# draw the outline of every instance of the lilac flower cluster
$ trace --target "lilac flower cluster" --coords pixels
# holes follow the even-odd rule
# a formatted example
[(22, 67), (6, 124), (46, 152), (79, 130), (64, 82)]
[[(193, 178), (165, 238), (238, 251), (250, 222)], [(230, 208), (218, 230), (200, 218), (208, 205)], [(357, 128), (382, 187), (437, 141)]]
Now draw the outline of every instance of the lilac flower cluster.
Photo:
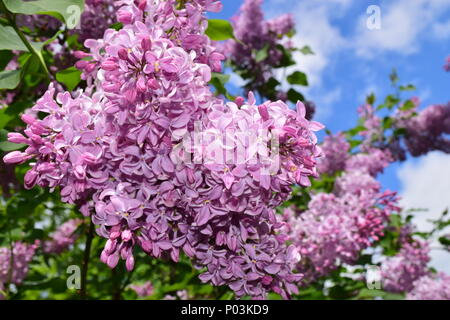
[(29, 268), (29, 264), (32, 259), (39, 244), (38, 242), (32, 244), (28, 244), (20, 242), (15, 242), (13, 245), (12, 255), (11, 253), (11, 249), (4, 247), (0, 248), (0, 285), (11, 284), (18, 284), (22, 283), (28, 272)]
[(446, 62), (444, 66), (444, 70), (448, 71), (449, 73), (450, 71), (450, 56), (446, 58)]
[(374, 177), (378, 174), (383, 172), (384, 168), (386, 168), (394, 160), (389, 149), (382, 150), (375, 148), (368, 148), (366, 153), (359, 153), (351, 157), (346, 161), (345, 165), (346, 171), (354, 171), (358, 170), (363, 171)]
[(429, 246), (427, 242), (418, 240), (412, 240), (404, 242), (399, 253), (392, 257), (387, 258), (381, 265), (381, 273), (383, 281), (383, 289), (390, 292), (398, 293), (411, 291), (414, 287), (414, 281), (429, 274), (427, 266), (430, 259), (429, 254)]
[(320, 173), (325, 173), (331, 175), (339, 171), (346, 171), (350, 172), (355, 171), (363, 171), (374, 177), (381, 172), (394, 160), (389, 149), (384, 150), (368, 146), (363, 147), (360, 152), (352, 156), (349, 155), (350, 145), (347, 141), (343, 133), (337, 133), (339, 134), (326, 136), (321, 146), (323, 157), (318, 162), (318, 169)]
[(335, 135), (330, 135), (326, 136), (321, 146), (323, 156), (318, 162), (318, 171), (323, 174), (325, 173), (331, 175), (338, 171), (341, 171), (345, 169), (347, 159), (349, 158), (350, 145), (347, 141), (343, 133), (339, 133)]
[[(283, 54), (276, 46), (285, 44), (282, 37), (294, 29), (294, 21), (292, 15), (288, 14), (283, 15), (271, 20), (264, 20), (263, 12), (261, 8), (262, 0), (245, 0), (241, 7), (238, 15), (232, 18), (235, 36), (240, 42), (233, 40), (228, 40), (223, 51), (229, 56), (234, 64), (243, 70), (249, 70), (257, 77), (248, 86), (247, 90), (256, 90), (266, 83), (273, 73), (272, 69), (280, 64)], [(255, 52), (263, 49), (267, 50), (267, 57), (261, 61), (257, 60)]]
[(78, 236), (75, 232), (78, 227), (83, 221), (80, 219), (71, 219), (60, 226), (54, 233), (50, 235), (51, 239), (43, 242), (42, 246), (45, 253), (51, 253), (58, 254), (69, 248), (73, 243), (77, 240)]
[(415, 111), (415, 109), (404, 112), (399, 112), (396, 117), (395, 126), (397, 127), (406, 129), (406, 135), (404, 141), (407, 148), (412, 156), (419, 156), (427, 153), (431, 151), (438, 150), (446, 153), (450, 153), (450, 140), (446, 135), (450, 134), (450, 103), (443, 105), (432, 105), (419, 112), (415, 116), (410, 113)]
[(339, 263), (354, 263), (362, 250), (370, 246), (381, 237), (390, 213), (399, 209), (396, 205), (397, 199), (394, 193), (387, 191), (382, 193), (380, 184), (367, 172), (360, 169), (346, 172), (336, 180), (334, 193), (319, 193), (313, 196), (306, 211), (300, 212), (290, 209), (284, 212), (284, 218), (290, 239), (299, 249), (302, 259), (298, 267), (300, 272), (304, 273), (307, 283), (327, 274), (336, 268)]
[(414, 288), (407, 294), (406, 299), (409, 300), (450, 300), (450, 276), (443, 273), (432, 275), (427, 275), (420, 278), (414, 282)]
[(146, 282), (142, 284), (134, 284), (129, 286), (132, 290), (136, 292), (136, 294), (140, 297), (145, 297), (149, 296), (153, 294), (154, 290), (153, 284), (149, 281)]
[(187, 2), (181, 10), (175, 1), (141, 1), (137, 6), (133, 0), (123, 0), (117, 14), (124, 27), (119, 31), (108, 29), (102, 39), (84, 41), (91, 53), (76, 53), (81, 60), (76, 64), (91, 87), (72, 96), (68, 92), (56, 94), (53, 85), (34, 106), (32, 111), (48, 113), (42, 120), (29, 114), (21, 116), (26, 125), (25, 134), (9, 133), (9, 141), (29, 145), (25, 152), (13, 151), (3, 159), (8, 163), (21, 163), (33, 158), (32, 167), (25, 176), (25, 186), (60, 187), (63, 201), (79, 204), (83, 215), (91, 215), (98, 234), (108, 239), (100, 259), (112, 268), (123, 258), (129, 271), (134, 267), (133, 249), (137, 246), (154, 258), (167, 257), (178, 262), (180, 252), (184, 252), (202, 272), (200, 280), (216, 285), (228, 285), (239, 296), (264, 297), (269, 290), (287, 297), (298, 290), (296, 284), (302, 277), (293, 270), (299, 258), (296, 248), (285, 244), (285, 237), (279, 236), (274, 208), (289, 197), (291, 184), (309, 185), (309, 176), (317, 176), (316, 159), (320, 154), (313, 131), (323, 128), (319, 123), (305, 119), (306, 111), (303, 103), (298, 103), (296, 112), (280, 101), (257, 105), (252, 93), (246, 103), (243, 99), (225, 104), (213, 96), (208, 85), (212, 70), (219, 71), (222, 58), (204, 34), (207, 24), (203, 12), (207, 9), (217, 10), (221, 6), (219, 1), (201, 0)]

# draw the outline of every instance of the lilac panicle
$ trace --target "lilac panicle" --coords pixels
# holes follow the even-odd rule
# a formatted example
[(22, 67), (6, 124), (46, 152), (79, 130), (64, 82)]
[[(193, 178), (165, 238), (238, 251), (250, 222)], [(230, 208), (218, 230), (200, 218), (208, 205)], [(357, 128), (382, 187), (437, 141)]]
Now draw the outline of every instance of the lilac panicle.
[[(29, 145), (23, 152), (12, 152), (3, 159), (9, 163), (22, 163), (30, 160), (31, 169), (25, 175), (25, 187), (30, 188), (36, 185), (53, 189), (59, 187), (63, 201), (79, 205), (82, 214), (92, 217), (97, 233), (107, 240), (100, 259), (112, 269), (123, 259), (128, 270), (135, 268), (134, 251), (139, 248), (154, 258), (169, 258), (177, 262), (181, 253), (191, 258), (195, 267), (202, 271), (200, 280), (215, 285), (228, 285), (239, 297), (247, 295), (263, 299), (270, 290), (288, 298), (297, 291), (297, 284), (302, 276), (294, 271), (300, 257), (295, 246), (286, 244), (280, 233), (274, 209), (289, 197), (292, 183), (309, 186), (311, 177), (317, 177), (316, 159), (321, 154), (314, 132), (323, 128), (321, 124), (306, 119), (306, 107), (299, 101), (296, 112), (281, 101), (266, 102), (258, 106), (252, 93), (247, 100), (226, 103), (213, 95), (208, 84), (212, 71), (220, 71), (222, 58), (204, 32), (208, 24), (203, 11), (220, 9), (220, 2), (208, 0), (188, 1), (182, 9), (173, 1), (140, 1), (123, 0), (118, 2), (118, 19), (125, 26), (120, 30), (107, 29), (101, 39), (84, 41), (89, 52), (78, 52), (79, 61), (76, 66), (81, 69), (89, 87), (84, 91), (56, 93), (53, 84), (31, 110), (48, 114), (42, 120), (30, 113), (21, 117), (27, 126), (23, 134), (9, 134), (9, 141)], [(219, 154), (233, 154), (239, 157), (230, 162), (215, 158)], [(257, 140), (241, 136), (241, 132), (259, 133)], [(194, 143), (198, 135), (197, 128), (201, 134), (200, 144)], [(279, 141), (278, 151), (274, 147), (273, 141)]]

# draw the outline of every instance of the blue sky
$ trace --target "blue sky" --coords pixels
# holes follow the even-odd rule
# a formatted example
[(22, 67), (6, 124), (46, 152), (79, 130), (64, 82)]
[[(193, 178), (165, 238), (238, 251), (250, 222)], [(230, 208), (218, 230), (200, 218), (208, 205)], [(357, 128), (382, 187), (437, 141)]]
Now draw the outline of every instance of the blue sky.
[[(341, 0), (265, 0), (263, 7), (266, 18), (271, 18), (284, 13), (292, 13), (296, 19), (297, 33), (294, 39), (298, 47), (309, 45), (316, 54), (312, 56), (296, 55), (297, 69), (306, 72), (310, 81), (310, 85), (305, 92), (307, 98), (313, 100), (318, 106), (317, 120), (322, 121), (331, 132), (347, 129), (355, 125), (357, 117), (356, 108), (363, 103), (366, 95), (372, 92), (381, 99), (392, 92), (388, 78), (392, 68), (396, 68), (401, 82), (414, 84), (418, 90), (410, 94), (421, 98), (421, 108), (431, 104), (450, 102), (450, 73), (443, 71), (444, 60), (450, 53), (450, 0), (391, 0), (381, 1)], [(435, 152), (417, 159), (408, 159), (405, 163), (391, 165), (380, 178), (384, 187), (393, 190), (398, 190), (403, 198), (402, 203), (405, 207), (430, 207), (431, 211), (417, 220), (422, 227), (427, 227), (426, 219), (435, 217), (446, 207), (450, 207), (450, 156)], [(369, 30), (365, 24), (369, 15), (365, 12), (370, 5), (376, 5), (380, 7), (381, 28), (377, 30)], [(240, 7), (242, 0), (224, 0), (224, 10), (217, 14), (210, 14), (211, 18), (229, 19)], [(436, 263), (439, 269), (444, 268), (441, 257), (441, 263)], [(240, 82), (233, 77), (234, 84)]]

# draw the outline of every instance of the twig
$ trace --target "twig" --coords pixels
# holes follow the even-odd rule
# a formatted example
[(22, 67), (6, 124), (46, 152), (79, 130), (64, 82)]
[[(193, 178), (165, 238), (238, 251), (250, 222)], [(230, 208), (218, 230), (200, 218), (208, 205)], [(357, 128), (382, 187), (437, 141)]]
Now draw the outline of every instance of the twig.
[(87, 235), (85, 247), (84, 251), (84, 255), (82, 267), (81, 280), (81, 284), (80, 295), (81, 299), (86, 299), (87, 295), (87, 276), (89, 264), (90, 254), (93, 236), (94, 234), (94, 224), (91, 218), (89, 228)]

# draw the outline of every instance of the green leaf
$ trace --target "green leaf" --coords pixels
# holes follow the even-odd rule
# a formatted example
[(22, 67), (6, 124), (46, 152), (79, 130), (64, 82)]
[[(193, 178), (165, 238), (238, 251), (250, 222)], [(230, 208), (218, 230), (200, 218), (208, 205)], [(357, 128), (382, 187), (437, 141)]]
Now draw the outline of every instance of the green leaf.
[(212, 78), (216, 78), (224, 85), (229, 81), (230, 77), (230, 75), (229, 74), (225, 74), (216, 72), (212, 72)]
[(117, 31), (121, 30), (123, 28), (123, 24), (119, 22), (117, 22), (109, 26), (109, 28), (113, 29)]
[(293, 89), (289, 89), (287, 93), (288, 100), (294, 103), (297, 103), (297, 101), (303, 101), (305, 100), (304, 96), (300, 93)]
[(293, 58), (292, 53), (286, 49), (283, 45), (277, 45), (276, 47), (282, 54), (281, 58), (278, 64), (279, 65), (274, 66), (275, 68), (279, 68), (288, 67), (296, 64), (296, 62)]
[(2, 129), (16, 116), (7, 113), (8, 108), (2, 108), (4, 109), (0, 109), (0, 129)]
[(383, 129), (388, 129), (392, 128), (393, 123), (393, 119), (390, 117), (387, 116), (383, 118), (383, 120), (382, 125)]
[(407, 134), (407, 132), (406, 128), (399, 128), (395, 129), (393, 133), (395, 137), (402, 136)]
[(413, 109), (416, 107), (414, 103), (410, 100), (408, 100), (399, 108), (401, 111), (405, 111)]
[(314, 53), (309, 46), (305, 46), (300, 49), (299, 50), (302, 54), (307, 55), (314, 55)]
[(384, 103), (389, 110), (390, 110), (396, 105), (400, 102), (400, 99), (393, 95), (388, 95), (385, 100), (385, 103)]
[(11, 60), (14, 55), (13, 54), (10, 50), (3, 50), (1, 51), (0, 52), (0, 70), (4, 70), (4, 69)]
[(373, 105), (375, 103), (376, 97), (374, 93), (372, 93), (366, 97), (366, 103), (370, 105)]
[(287, 80), (290, 84), (307, 86), (308, 84), (307, 77), (305, 73), (299, 71), (295, 71), (295, 72), (288, 76), (287, 79)]
[(405, 86), (401, 86), (400, 85), (399, 90), (404, 91), (412, 91), (416, 90), (416, 87), (414, 85), (410, 84), (409, 84)]
[(57, 81), (61, 82), (66, 86), (69, 91), (73, 91), (77, 86), (81, 80), (80, 75), (81, 77), (81, 71), (77, 69), (74, 67), (70, 67), (68, 68), (58, 72), (56, 76)]
[(450, 238), (446, 237), (440, 237), (439, 240), (440, 243), (445, 246), (450, 246)]
[(20, 81), (21, 75), (21, 70), (6, 70), (0, 72), (0, 89), (15, 89), (18, 85)]
[(264, 48), (256, 52), (255, 57), (255, 61), (258, 63), (264, 60), (268, 57), (268, 53), (269, 45), (266, 45)]
[(395, 85), (398, 81), (399, 80), (398, 75), (396, 69), (393, 69), (390, 75), (389, 76), (390, 79), (392, 84)]
[(228, 75), (220, 73), (213, 72), (212, 75), (211, 79), (209, 83), (210, 84), (215, 87), (216, 90), (216, 94), (221, 94), (228, 97), (228, 93), (225, 87), (225, 84), (229, 81), (230, 75)]
[[(4, 26), (0, 24), (0, 50), (10, 50), (29, 51), (25, 45), (15, 31), (11, 26)], [(38, 51), (42, 49), (42, 43), (30, 42), (31, 46)]]
[(26, 146), (25, 144), (18, 144), (12, 143), (8, 141), (1, 141), (0, 144), (0, 150), (6, 152), (8, 152), (18, 150)]
[(208, 27), (205, 32), (206, 35), (212, 40), (216, 41), (220, 41), (229, 39), (234, 38), (233, 28), (230, 22), (226, 20), (218, 19), (209, 19), (208, 22)]
[(54, 17), (65, 23), (68, 29), (74, 29), (79, 23), (81, 14), (84, 9), (84, 0), (38, 0), (34, 1), (12, 0), (3, 0), (5, 5), (10, 12), (29, 15), (40, 14), (49, 15)]

